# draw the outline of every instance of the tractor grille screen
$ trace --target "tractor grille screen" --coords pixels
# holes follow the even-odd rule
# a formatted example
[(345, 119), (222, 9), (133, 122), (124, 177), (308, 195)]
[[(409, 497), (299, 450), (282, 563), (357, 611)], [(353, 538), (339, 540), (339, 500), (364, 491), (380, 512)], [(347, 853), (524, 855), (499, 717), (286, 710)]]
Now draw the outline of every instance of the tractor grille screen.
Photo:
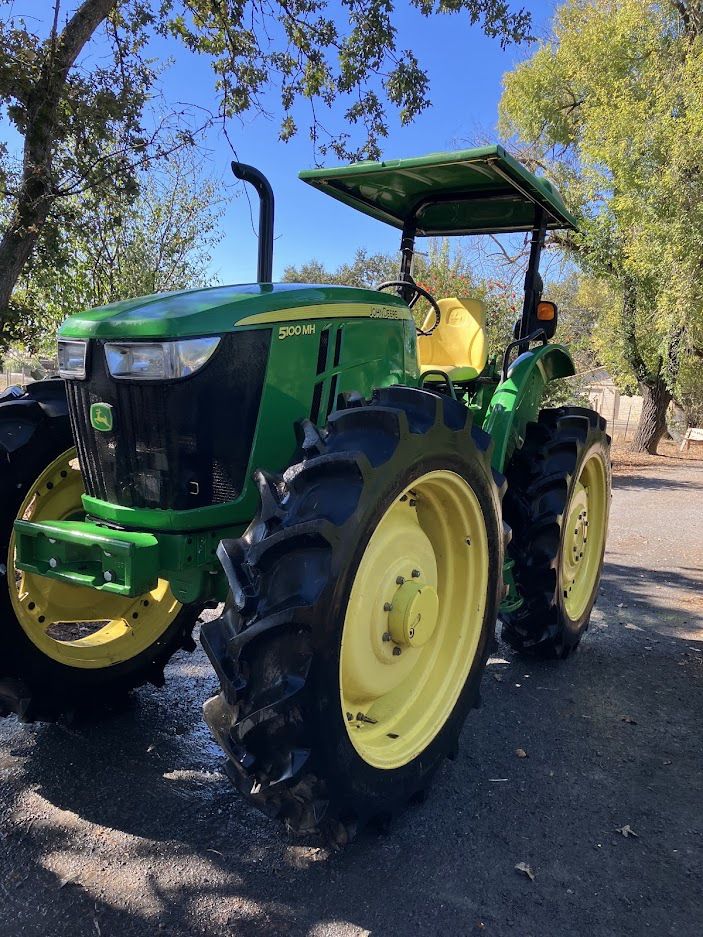
[[(184, 510), (234, 500), (242, 490), (259, 410), (271, 337), (270, 329), (225, 334), (210, 361), (194, 375), (176, 381), (154, 382), (115, 380), (107, 370), (102, 342), (91, 343), (88, 378), (84, 381), (67, 381), (69, 409), (87, 493), (96, 498), (129, 507)], [(90, 422), (90, 406), (97, 401), (112, 405), (113, 427), (109, 432), (95, 431)]]

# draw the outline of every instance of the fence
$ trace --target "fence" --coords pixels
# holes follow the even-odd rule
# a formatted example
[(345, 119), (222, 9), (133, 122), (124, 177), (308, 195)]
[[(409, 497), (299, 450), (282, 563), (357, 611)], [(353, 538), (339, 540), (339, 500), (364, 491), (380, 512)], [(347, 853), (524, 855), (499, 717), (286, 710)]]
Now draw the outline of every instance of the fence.
[(622, 396), (612, 384), (592, 384), (588, 386), (587, 391), (591, 406), (601, 414), (608, 422), (608, 430), (612, 437), (624, 441), (634, 436), (639, 420), (642, 408), (642, 398), (638, 396)]
[(3, 360), (0, 369), (0, 393), (10, 386), (15, 385), (23, 386), (36, 380), (55, 374), (57, 369), (57, 363), (55, 359), (43, 357), (35, 357), (8, 355)]

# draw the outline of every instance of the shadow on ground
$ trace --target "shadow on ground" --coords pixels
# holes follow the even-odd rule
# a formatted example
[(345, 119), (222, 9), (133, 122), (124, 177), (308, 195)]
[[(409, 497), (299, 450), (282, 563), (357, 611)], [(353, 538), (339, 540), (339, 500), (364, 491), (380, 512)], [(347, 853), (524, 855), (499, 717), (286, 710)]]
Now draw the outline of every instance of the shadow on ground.
[[(407, 813), (388, 837), (367, 835), (336, 856), (310, 845), (290, 845), (275, 826), (242, 803), (217, 770), (195, 710), (184, 714), (151, 694), (107, 725), (79, 731), (52, 726), (23, 730), (10, 753), (23, 762), (10, 837), (15, 852), (29, 859), (24, 886), (10, 896), (25, 904), (28, 893), (39, 896), (57, 934), (76, 934), (76, 916), (86, 915), (88, 934), (94, 917), (105, 933), (141, 933), (158, 924), (169, 934), (234, 932), (240, 934), (395, 932), (401, 922), (408, 933), (566, 934), (578, 915), (580, 933), (640, 935), (646, 925), (655, 933), (696, 934), (701, 851), (699, 731), (702, 657), (685, 642), (626, 630), (624, 623), (597, 621), (580, 653), (562, 665), (545, 663), (526, 665), (503, 650), (504, 656), (493, 658), (484, 681), (484, 708), (467, 724), (458, 761), (443, 768), (428, 803)], [(534, 883), (514, 870), (517, 862), (527, 862), (536, 874)], [(635, 839), (615, 832), (627, 823), (639, 834)], [(75, 873), (76, 882), (59, 889), (62, 878)], [(516, 758), (517, 747), (526, 750), (528, 758)]]
[[(674, 546), (681, 536), (679, 516), (665, 549), (654, 542), (627, 554), (644, 493), (639, 490), (616, 496), (614, 533), (598, 606), (580, 651), (563, 664), (523, 662), (502, 645), (484, 675), (483, 707), (467, 722), (458, 759), (444, 766), (426, 803), (405, 813), (388, 836), (363, 835), (343, 852), (332, 855), (314, 843), (290, 843), (276, 826), (238, 799), (219, 769), (219, 756), (200, 719), (200, 705), (216, 687), (203, 654), (180, 655), (170, 667), (165, 691), (141, 690), (132, 707), (99, 725), (22, 727), (10, 720), (0, 723), (0, 931), (9, 935), (236, 935), (478, 934), (559, 937), (570, 935), (640, 937), (644, 933), (699, 937), (703, 888), (700, 727), (703, 720), (703, 612), (686, 603), (700, 595), (701, 572)], [(534, 871), (534, 881), (514, 869), (524, 862)]]

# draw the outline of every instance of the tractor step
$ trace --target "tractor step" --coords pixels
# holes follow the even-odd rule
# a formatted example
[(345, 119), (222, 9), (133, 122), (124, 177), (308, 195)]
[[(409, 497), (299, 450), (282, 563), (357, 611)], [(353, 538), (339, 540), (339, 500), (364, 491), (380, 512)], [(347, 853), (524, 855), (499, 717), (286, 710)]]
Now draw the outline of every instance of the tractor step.
[(159, 542), (153, 534), (110, 529), (87, 521), (54, 521), (32, 522), (17, 520), (14, 525), (17, 551), (16, 566), (20, 570), (64, 582), (130, 597), (138, 596), (155, 588), (159, 577)]

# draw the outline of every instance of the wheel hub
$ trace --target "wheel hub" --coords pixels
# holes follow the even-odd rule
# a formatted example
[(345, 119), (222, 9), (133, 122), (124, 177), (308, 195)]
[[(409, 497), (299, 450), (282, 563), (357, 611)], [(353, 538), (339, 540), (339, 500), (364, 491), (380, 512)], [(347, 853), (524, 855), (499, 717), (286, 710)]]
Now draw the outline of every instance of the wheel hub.
[(439, 599), (436, 591), (431, 585), (422, 583), (418, 580), (405, 580), (395, 593), (389, 613), (389, 632), (395, 644), (410, 647), (420, 647), (426, 644), (435, 632), (439, 609)]
[(579, 480), (576, 485), (572, 499), (568, 520), (567, 534), (564, 545), (564, 568), (566, 576), (565, 587), (566, 593), (570, 592), (577, 583), (580, 570), (587, 552), (588, 530), (588, 491)]
[(565, 610), (571, 621), (579, 621), (588, 607), (599, 572), (607, 524), (607, 484), (605, 470), (601, 459), (596, 453), (585, 461), (575, 483), (562, 529), (562, 554), (560, 568), (560, 585)]
[(481, 506), (471, 486), (460, 476), (448, 470), (437, 470), (422, 476), (400, 494), (376, 525), (357, 569), (345, 616), (340, 657), (340, 694), (343, 714), (351, 742), (366, 762), (388, 770), (409, 762), (440, 731), (460, 694), (476, 654), (482, 629), (489, 572), (487, 533)]

